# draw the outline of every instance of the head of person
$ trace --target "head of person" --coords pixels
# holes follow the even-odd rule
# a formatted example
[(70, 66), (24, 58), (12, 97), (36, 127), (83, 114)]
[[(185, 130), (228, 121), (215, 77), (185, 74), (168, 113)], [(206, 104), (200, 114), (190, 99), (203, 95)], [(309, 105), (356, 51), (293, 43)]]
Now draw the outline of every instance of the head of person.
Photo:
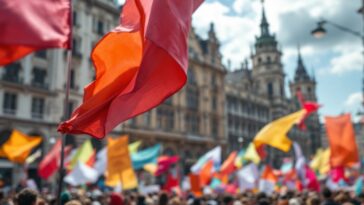
[(223, 204), (226, 205), (232, 205), (234, 202), (234, 198), (231, 196), (225, 196), (223, 199)]
[(159, 196), (158, 204), (161, 205), (167, 205), (169, 200), (168, 201), (168, 196), (166, 192), (162, 192)]
[(324, 188), (321, 193), (324, 199), (330, 199), (332, 197), (332, 193), (330, 189), (326, 188)]
[(124, 204), (123, 197), (122, 198), (121, 194), (117, 193), (111, 193), (110, 196), (109, 205), (122, 205)]
[(17, 205), (36, 205), (38, 196), (38, 193), (34, 190), (28, 188), (24, 188), (26, 189), (21, 190), (17, 195), (15, 200)]
[(64, 205), (82, 205), (82, 203), (80, 201), (76, 200), (72, 200), (68, 202)]

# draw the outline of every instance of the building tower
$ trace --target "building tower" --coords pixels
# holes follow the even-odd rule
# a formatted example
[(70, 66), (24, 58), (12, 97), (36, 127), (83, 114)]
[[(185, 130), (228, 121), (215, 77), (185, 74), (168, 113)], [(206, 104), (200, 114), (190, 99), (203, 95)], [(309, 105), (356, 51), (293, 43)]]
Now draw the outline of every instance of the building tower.
[(261, 31), (260, 36), (256, 36), (255, 51), (252, 55), (252, 61), (253, 65), (252, 76), (254, 80), (254, 89), (257, 94), (265, 97), (269, 99), (271, 108), (271, 116), (273, 120), (285, 114), (285, 98), (284, 81), (285, 76), (281, 62), (281, 57), (282, 53), (278, 48), (278, 44), (276, 40), (275, 35), (270, 33), (269, 28), (269, 24), (266, 17), (265, 13), (264, 4), (262, 7), (262, 19), (260, 25), (260, 29)]
[[(306, 69), (300, 52), (300, 48), (298, 47), (297, 67), (296, 68), (293, 82), (290, 82), (290, 91), (292, 95), (292, 98), (295, 103), (295, 109), (298, 110), (301, 106), (296, 96), (297, 92), (301, 92), (303, 98), (307, 101), (317, 102), (316, 89), (316, 81), (314, 75), (309, 76)], [(305, 123), (307, 127), (306, 131), (309, 135), (309, 144), (310, 153), (315, 153), (316, 149), (321, 146), (321, 139), (319, 136), (321, 135), (320, 130), (320, 125), (318, 115), (316, 112), (307, 119)]]

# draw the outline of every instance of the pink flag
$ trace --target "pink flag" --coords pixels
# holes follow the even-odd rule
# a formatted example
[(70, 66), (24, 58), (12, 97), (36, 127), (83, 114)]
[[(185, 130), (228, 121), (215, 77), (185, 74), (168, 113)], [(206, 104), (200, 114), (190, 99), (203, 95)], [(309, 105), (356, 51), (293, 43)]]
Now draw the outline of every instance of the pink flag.
[(346, 181), (345, 174), (345, 168), (343, 166), (339, 166), (339, 167), (332, 168), (330, 171), (330, 176), (333, 182), (337, 183), (338, 182), (341, 180), (342, 180)]
[(70, 12), (71, 5), (70, 0), (16, 0), (0, 0), (0, 66), (5, 65), (17, 60), (30, 53), (37, 50), (49, 48), (70, 48), (71, 31)]
[(156, 170), (155, 176), (159, 176), (169, 170), (171, 166), (172, 165), (178, 162), (179, 158), (178, 156), (162, 156), (158, 158), (158, 163), (157, 172)]
[(306, 165), (305, 168), (306, 178), (305, 183), (306, 181), (306, 188), (310, 190), (319, 192), (320, 190), (320, 186), (319, 181), (318, 181), (315, 173), (311, 168)]

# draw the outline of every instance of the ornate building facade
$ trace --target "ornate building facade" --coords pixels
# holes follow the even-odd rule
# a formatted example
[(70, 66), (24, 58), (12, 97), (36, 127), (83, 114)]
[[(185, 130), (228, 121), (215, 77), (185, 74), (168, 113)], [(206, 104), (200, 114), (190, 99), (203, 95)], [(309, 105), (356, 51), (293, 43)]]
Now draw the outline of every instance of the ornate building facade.
[[(263, 6), (260, 28), (260, 35), (256, 37), (254, 48), (251, 57), (251, 62), (252, 68), (248, 67), (249, 63), (247, 61), (238, 69), (226, 75), (226, 84), (225, 89), (227, 102), (226, 106), (227, 124), (228, 129), (227, 132), (229, 148), (232, 150), (242, 147), (246, 148), (260, 129), (269, 122), (280, 117), (301, 109), (296, 96), (297, 90), (301, 91), (306, 100), (317, 102), (316, 93), (316, 80), (308, 75), (299, 52), (298, 57), (297, 68), (295, 74), (294, 79), (290, 84), (290, 93), (292, 97), (288, 97), (285, 92), (285, 74), (281, 60), (282, 52), (279, 48), (275, 35), (269, 32), (269, 24)], [(289, 134), (290, 138), (300, 144), (305, 155), (309, 157), (313, 154), (320, 145), (320, 129), (318, 115), (314, 113), (307, 121), (307, 131), (302, 131), (294, 127)], [(275, 166), (279, 166), (284, 156), (292, 156), (293, 152), (286, 154), (273, 148), (267, 148), (269, 153), (266, 160)]]

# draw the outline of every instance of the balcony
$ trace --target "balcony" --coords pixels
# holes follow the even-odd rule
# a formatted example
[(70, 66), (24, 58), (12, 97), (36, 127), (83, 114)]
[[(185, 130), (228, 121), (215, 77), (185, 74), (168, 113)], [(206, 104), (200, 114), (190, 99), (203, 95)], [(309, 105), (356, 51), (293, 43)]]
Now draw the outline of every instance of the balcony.
[(3, 111), (4, 114), (11, 115), (15, 115), (16, 114), (16, 110), (14, 109), (8, 108), (4, 108)]
[(32, 80), (31, 85), (35, 88), (37, 88), (47, 90), (49, 89), (49, 85), (46, 83), (33, 81)]
[(23, 83), (23, 79), (16, 75), (4, 74), (1, 79), (1, 80), (12, 83), (21, 84)]
[(31, 115), (32, 119), (36, 119), (41, 120), (43, 119), (43, 113), (36, 112), (32, 112)]

